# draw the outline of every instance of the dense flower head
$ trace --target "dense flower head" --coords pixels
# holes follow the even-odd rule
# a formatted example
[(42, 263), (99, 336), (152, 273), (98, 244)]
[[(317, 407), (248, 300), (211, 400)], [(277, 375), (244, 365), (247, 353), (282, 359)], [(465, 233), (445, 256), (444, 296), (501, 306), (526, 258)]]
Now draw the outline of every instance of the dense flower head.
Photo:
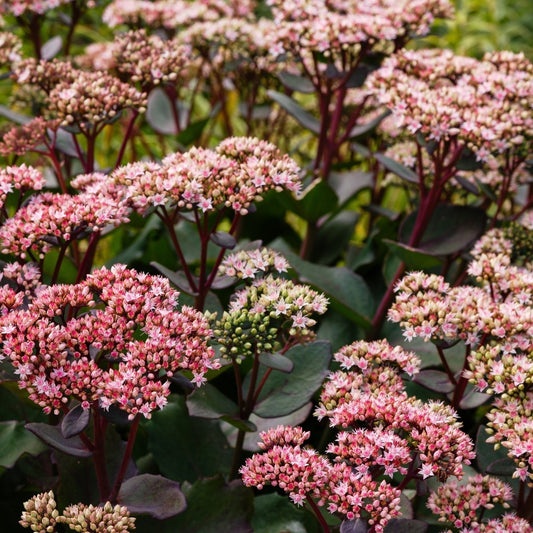
[(22, 194), (27, 191), (34, 190), (34, 191), (41, 190), (45, 185), (45, 180), (41, 172), (37, 169), (31, 166), (24, 164), (17, 166), (9, 166), (0, 170), (0, 209), (4, 208), (5, 202), (8, 194), (17, 189)]
[(114, 56), (116, 45), (115, 41), (107, 41), (105, 42), (95, 42), (86, 46), (83, 54), (77, 55), (75, 56), (74, 60), (77, 66), (86, 70), (109, 71), (117, 67), (115, 56)]
[(246, 17), (251, 15), (255, 4), (254, 0), (238, 0), (229, 2), (224, 0), (204, 0), (192, 2), (185, 0), (157, 0), (153, 1), (143, 0), (113, 0), (106, 8), (103, 15), (103, 21), (112, 28), (122, 24), (136, 26), (143, 24), (152, 28), (162, 28), (174, 30), (180, 27), (186, 27), (198, 22), (213, 20), (217, 20), (221, 17)]
[[(383, 67), (372, 75), (369, 86), (376, 91), (380, 102), (391, 110), (401, 124), (412, 134), (420, 133), (430, 140), (438, 141), (455, 139), (474, 151), (478, 160), (486, 161), (492, 153), (511, 151), (521, 158), (531, 150), (527, 142), (533, 135), (533, 120), (529, 112), (533, 98), (533, 71), (530, 64), (522, 56), (516, 61), (501, 61), (497, 55), (492, 62), (490, 55), (482, 61), (454, 56), (449, 50), (401, 50), (384, 62)], [(506, 111), (503, 119), (501, 114), (502, 109)]]
[(263, 451), (252, 456), (240, 470), (244, 484), (262, 489), (266, 485), (277, 486), (289, 495), (293, 503), (300, 506), (310, 497), (320, 506), (326, 505), (329, 512), (338, 514), (350, 520), (362, 517), (377, 531), (381, 532), (388, 521), (399, 514), (399, 499), (400, 491), (384, 481), (379, 482), (370, 475), (362, 475), (353, 471), (350, 465), (342, 461), (337, 461), (333, 463), (310, 447), (301, 447), (310, 434), (298, 428), (279, 426), (259, 435), (263, 442), (258, 445)]
[(27, 123), (19, 126), (14, 126), (8, 129), (0, 138), (0, 155), (6, 156), (12, 154), (23, 155), (30, 151), (34, 151), (38, 152), (41, 146), (50, 143), (49, 132), (55, 132), (59, 126), (59, 120), (46, 120), (42, 117), (35, 117)]
[(273, 271), (280, 273), (286, 272), (290, 265), (283, 255), (268, 248), (264, 247), (259, 249), (242, 250), (229, 254), (221, 263), (217, 272), (218, 275), (224, 275), (241, 279), (254, 279), (257, 275), (266, 273)]
[(149, 162), (139, 162), (126, 165), (117, 169), (112, 175), (118, 184), (124, 187), (124, 193), (135, 210), (143, 214), (153, 207), (168, 205), (186, 210), (197, 209), (204, 213), (225, 207), (230, 208), (241, 214), (247, 214), (252, 202), (261, 199), (261, 195), (272, 189), (278, 191), (285, 189), (298, 193), (300, 186), (299, 167), (288, 155), (282, 155), (273, 144), (253, 138), (244, 138), (229, 138), (224, 141), (214, 150), (195, 147), (184, 153), (175, 153), (164, 158), (161, 165)]
[(8, 32), (0, 32), (0, 70), (6, 67), (9, 68), (13, 64), (20, 60), (21, 56), (22, 43), (19, 37), (12, 33)]
[(498, 478), (487, 475), (478, 474), (468, 479), (466, 483), (461, 484), (455, 479), (448, 480), (446, 484), (439, 486), (437, 490), (430, 495), (427, 504), (429, 509), (435, 514), (439, 516), (439, 521), (451, 524), (457, 529), (465, 527), (474, 528), (480, 526), (481, 516), (484, 510), (493, 508), (495, 504), (502, 504), (506, 507), (510, 506), (507, 502), (512, 501), (513, 495), (511, 487)]
[[(5, 264), (0, 275), (1, 281), (8, 281), (9, 284), (15, 287), (14, 292), (17, 296), (31, 296), (45, 287), (41, 283), (41, 272), (38, 266), (33, 263), (21, 263), (15, 262)], [(12, 308), (19, 307), (21, 304), (10, 306)], [(5, 295), (2, 300), (5, 304)]]
[(10, 13), (17, 17), (26, 13), (27, 11), (38, 14), (44, 14), (45, 12), (55, 8), (62, 4), (68, 3), (74, 0), (4, 0), (0, 6), (0, 14)]
[[(498, 518), (494, 518), (471, 527), (465, 527), (460, 530), (460, 533), (505, 533), (509, 532), (518, 533), (533, 533), (533, 528), (525, 518), (521, 518), (513, 513), (507, 513)], [(448, 530), (443, 533), (452, 533), (452, 530)]]
[(216, 323), (214, 334), (221, 345), (221, 353), (238, 360), (262, 351), (274, 352), (280, 349), (290, 338), (293, 342), (308, 338), (311, 334), (311, 329), (317, 321), (310, 317), (314, 314), (323, 314), (326, 310), (328, 301), (324, 296), (305, 285), (295, 284), (289, 280), (276, 278), (270, 274), (255, 280), (252, 285), (238, 291), (231, 300), (229, 309)]
[(183, 85), (191, 76), (194, 66), (191, 46), (180, 44), (175, 40), (164, 40), (156, 35), (148, 35), (145, 30), (141, 29), (122, 34), (116, 37), (112, 48), (112, 53), (114, 60), (114, 65), (119, 73), (127, 79), (135, 83), (139, 83), (144, 91), (148, 91), (156, 85), (163, 83), (167, 83)]
[(34, 58), (28, 58), (21, 61), (16, 64), (11, 77), (20, 85), (29, 85), (34, 86), (41, 90), (48, 95), (55, 86), (61, 82), (65, 84), (72, 83), (76, 78), (77, 72), (69, 61), (56, 59), (48, 60), (37, 60)]
[(55, 527), (59, 514), (53, 491), (37, 494), (23, 504), (24, 510), (21, 516), (20, 524), (24, 527), (29, 528), (33, 531), (41, 533), (52, 533), (56, 530)]
[(62, 194), (46, 192), (33, 196), (28, 203), (17, 211), (14, 216), (8, 219), (0, 229), (0, 245), (3, 253), (12, 254), (22, 259), (26, 259), (28, 254), (36, 259), (41, 258), (53, 247), (82, 237), (87, 232), (101, 231), (109, 225), (117, 226), (128, 221), (128, 207), (122, 200), (101, 190), (96, 192), (82, 192), (77, 195)]
[(105, 504), (100, 506), (86, 505), (81, 503), (68, 506), (58, 518), (56, 522), (68, 524), (69, 528), (78, 531), (93, 531), (97, 533), (127, 533), (135, 528), (135, 518), (130, 516), (130, 513), (126, 506), (113, 505), (109, 502), (105, 502)]
[(149, 419), (152, 411), (165, 405), (169, 394), (169, 382), (164, 378), (182, 370), (190, 371), (196, 384), (204, 383), (206, 371), (220, 366), (207, 344), (211, 331), (204, 315), (189, 307), (176, 308), (179, 293), (171, 289), (167, 279), (130, 270), (120, 264), (110, 269), (102, 268), (89, 275), (86, 280), (75, 285), (56, 285), (40, 290), (29, 303), (4, 315), (1, 324), (3, 352), (11, 361), (19, 378), (19, 386), (28, 391), (30, 399), (42, 407), (44, 411), (58, 413), (73, 398), (81, 402), (83, 407), (98, 406), (106, 410), (115, 404), (132, 418), (140, 413)]
[(502, 446), (507, 449), (507, 454), (515, 462), (516, 468), (512, 477), (517, 478), (533, 487), (533, 392), (528, 391), (516, 396), (505, 395), (499, 396), (494, 400), (492, 409), (487, 415), (490, 436), (486, 441), (494, 444), (498, 448)]
[(61, 81), (50, 91), (48, 99), (47, 113), (50, 118), (60, 119), (63, 126), (78, 126), (85, 134), (100, 124), (115, 120), (120, 112), (128, 108), (132, 108), (139, 112), (144, 112), (146, 103), (146, 95), (138, 91), (133, 87), (108, 74), (97, 72), (76, 71), (75, 80)]

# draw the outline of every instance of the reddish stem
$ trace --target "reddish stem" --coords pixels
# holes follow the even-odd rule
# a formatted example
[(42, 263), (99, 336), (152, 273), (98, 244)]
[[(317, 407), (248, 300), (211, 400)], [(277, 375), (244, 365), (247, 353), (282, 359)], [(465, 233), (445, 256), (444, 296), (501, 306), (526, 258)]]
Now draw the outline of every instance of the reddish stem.
[(306, 495), (306, 500), (309, 505), (317, 518), (321, 526), (324, 533), (330, 533), (330, 530), (328, 525), (318, 507), (311, 497), (307, 496)]
[(107, 426), (106, 420), (101, 417), (96, 407), (93, 408), (94, 430), (94, 447), (92, 457), (96, 472), (101, 502), (107, 501), (110, 493), (110, 488), (105, 460), (105, 433)]

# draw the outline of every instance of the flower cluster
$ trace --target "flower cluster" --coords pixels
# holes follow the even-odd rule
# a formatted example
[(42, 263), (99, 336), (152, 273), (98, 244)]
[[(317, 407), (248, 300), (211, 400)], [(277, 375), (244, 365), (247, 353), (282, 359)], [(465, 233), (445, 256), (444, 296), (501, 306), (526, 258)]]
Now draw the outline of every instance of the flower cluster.
[(221, 346), (221, 353), (238, 361), (264, 351), (274, 352), (282, 348), (290, 340), (294, 342), (308, 337), (315, 322), (311, 315), (315, 313), (322, 314), (326, 311), (328, 301), (324, 296), (304, 285), (296, 284), (289, 280), (275, 278), (270, 274), (255, 281), (252, 285), (237, 292), (230, 303), (229, 311), (224, 313), (220, 320), (216, 323), (214, 334)]
[(0, 140), (0, 155), (4, 156), (13, 154), (18, 155), (23, 155), (30, 151), (34, 151), (38, 152), (40, 147), (49, 143), (48, 131), (55, 132), (59, 126), (59, 120), (46, 120), (42, 117), (35, 117), (29, 122), (20, 126), (14, 126), (7, 130), (2, 136)]
[[(0, 275), (0, 280), (8, 281), (17, 288), (13, 290), (13, 296), (17, 299), (21, 296), (25, 296), (29, 297), (45, 287), (41, 283), (41, 272), (37, 265), (33, 263), (27, 263), (23, 264), (16, 262), (6, 264), (3, 269)], [(19, 303), (15, 305), (10, 305), (10, 308), (15, 308), (22, 304)], [(3, 295), (3, 301), (6, 302), (6, 295)]]
[(30, 86), (34, 86), (42, 91), (47, 95), (60, 83), (67, 84), (74, 82), (77, 76), (77, 72), (69, 61), (63, 61), (56, 59), (48, 60), (37, 60), (33, 58), (29, 58), (18, 62), (12, 74), (12, 78), (20, 85)]
[(4, 0), (0, 6), (0, 14), (10, 13), (17, 17), (22, 15), (29, 11), (30, 12), (41, 15), (48, 11), (57, 7), (62, 4), (68, 3), (74, 0)]
[(252, 250), (242, 250), (231, 254), (226, 257), (221, 264), (217, 272), (218, 275), (225, 275), (242, 279), (253, 279), (260, 273), (267, 273), (273, 270), (279, 273), (286, 272), (290, 265), (284, 256), (268, 248), (260, 248)]
[(114, 506), (108, 501), (102, 506), (98, 506), (79, 504), (68, 506), (61, 515), (58, 510), (53, 491), (36, 495), (23, 504), (25, 510), (22, 514), (19, 524), (36, 532), (49, 533), (56, 531), (56, 524), (64, 523), (68, 525), (70, 529), (77, 531), (88, 531), (112, 533), (127, 533), (135, 528), (135, 518), (131, 517), (127, 508), (119, 505)]
[[(529, 149), (525, 140), (530, 139), (533, 128), (533, 120), (528, 111), (533, 100), (533, 65), (522, 56), (508, 57), (504, 62), (499, 55), (487, 55), (482, 61), (454, 56), (449, 50), (403, 50), (386, 60), (381, 68), (373, 74), (369, 86), (376, 91), (379, 101), (390, 109), (402, 125), (412, 134), (420, 133), (430, 140), (459, 140), (461, 144), (475, 151), (479, 161), (486, 161), (491, 153), (516, 152), (522, 159)], [(505, 109), (505, 119), (501, 121), (500, 109)]]
[(87, 232), (93, 232), (102, 231), (106, 226), (111, 225), (117, 226), (128, 221), (128, 207), (122, 200), (115, 197), (104, 189), (96, 192), (82, 192), (78, 195), (60, 194), (48, 192), (33, 196), (27, 204), (16, 212), (14, 216), (8, 219), (0, 229), (0, 245), (2, 253), (14, 255), (25, 260), (28, 256), (41, 259), (54, 246), (63, 245), (83, 236)]
[[(403, 383), (398, 374), (403, 371), (413, 374), (417, 371), (420, 362), (416, 355), (397, 347), (393, 348), (384, 341), (369, 343), (360, 341), (341, 349), (334, 357), (347, 371), (332, 372), (325, 383), (315, 415), (320, 419), (328, 417), (331, 425), (346, 428), (366, 428), (370, 432), (362, 435), (370, 447), (372, 441), (381, 439), (383, 430), (387, 432), (386, 438), (392, 439), (392, 433), (397, 436), (390, 442), (395, 442), (403, 462), (405, 458), (404, 446), (410, 450), (412, 460), (420, 461), (418, 474), (424, 478), (435, 476), (442, 481), (451, 475), (462, 476), (462, 464), (469, 464), (474, 457), (473, 444), (468, 436), (460, 430), (460, 425), (452, 408), (439, 402), (430, 401), (426, 403), (408, 396), (403, 390)], [(365, 461), (356, 465), (364, 470), (374, 468), (381, 463), (372, 464)], [(401, 462), (388, 467), (400, 469)]]
[(166, 405), (170, 382), (164, 379), (183, 369), (193, 374), (193, 382), (200, 384), (205, 381), (205, 372), (220, 366), (207, 342), (211, 335), (206, 318), (199, 312), (185, 306), (179, 311), (175, 309), (179, 292), (171, 289), (167, 279), (140, 273), (115, 264), (110, 270), (102, 268), (93, 272), (85, 281), (75, 285), (54, 285), (41, 290), (29, 304), (13, 310), (1, 317), (2, 351), (11, 361), (19, 378), (19, 387), (28, 391), (30, 399), (42, 407), (45, 412), (58, 414), (73, 398), (81, 402), (83, 408), (100, 407), (106, 410), (113, 404), (128, 413), (130, 420), (140, 413), (149, 419), (152, 411)]
[(164, 40), (156, 35), (147, 35), (146, 30), (131, 31), (118, 36), (112, 44), (112, 53), (114, 60), (114, 65), (120, 74), (135, 83), (140, 83), (143, 91), (147, 92), (156, 85), (163, 83), (182, 84), (191, 77), (194, 65), (190, 46), (178, 44), (175, 40)]
[(45, 183), (44, 177), (38, 169), (23, 164), (19, 166), (9, 166), (0, 170), (0, 209), (4, 208), (6, 200), (8, 194), (17, 189), (22, 196), (26, 191), (35, 190), (40, 190), (44, 187)]
[(193, 148), (184, 153), (175, 153), (164, 158), (161, 165), (149, 162), (139, 162), (126, 165), (117, 169), (112, 175), (117, 184), (124, 187), (126, 196), (134, 209), (143, 214), (154, 207), (167, 205), (187, 210), (196, 209), (205, 213), (220, 207), (228, 207), (241, 214), (247, 214), (251, 203), (260, 199), (262, 194), (272, 189), (279, 191), (286, 189), (293, 192), (298, 192), (300, 187), (299, 169), (296, 163), (286, 155), (282, 155), (276, 147), (270, 143), (253, 138), (227, 138), (214, 149)]
[(75, 80), (60, 81), (50, 92), (47, 102), (47, 113), (50, 118), (60, 119), (63, 126), (76, 126), (83, 132), (87, 134), (103, 123), (108, 123), (118, 118), (120, 112), (128, 108), (132, 108), (139, 112), (144, 112), (146, 103), (146, 95), (141, 93), (131, 86), (110, 75), (96, 72), (75, 71)]
[(228, 2), (224, 0), (203, 0), (196, 2), (190, 2), (186, 0), (157, 0), (153, 1), (143, 0), (113, 0), (106, 8), (103, 15), (103, 21), (112, 28), (122, 24), (137, 26), (141, 24), (154, 28), (164, 28), (170, 30), (188, 26), (194, 23), (209, 20), (216, 20), (222, 17), (245, 17), (251, 15), (255, 3), (251, 0), (239, 0)]
[(19, 38), (12, 33), (6, 32), (0, 32), (0, 69), (5, 67), (9, 68), (21, 58), (20, 53), (22, 48), (22, 44)]
[(461, 484), (455, 479), (448, 480), (446, 484), (442, 485), (434, 492), (430, 496), (427, 503), (429, 509), (435, 514), (439, 516), (439, 521), (449, 523), (458, 529), (465, 527), (474, 528), (480, 527), (481, 515), (486, 509), (492, 509), (495, 504), (501, 504), (505, 507), (509, 507), (508, 502), (512, 500), (513, 496), (511, 487), (496, 477), (478, 474), (469, 479), (466, 483)]
[(340, 458), (332, 463), (313, 449), (301, 446), (309, 436), (309, 432), (303, 432), (300, 428), (278, 426), (260, 434), (262, 441), (259, 445), (263, 451), (248, 459), (240, 471), (245, 485), (261, 489), (266, 485), (277, 486), (287, 493), (295, 504), (302, 505), (305, 501), (314, 500), (319, 507), (326, 505), (329, 512), (338, 514), (350, 520), (362, 517), (378, 532), (382, 531), (389, 520), (399, 514), (400, 491), (387, 483), (374, 480), (370, 474), (363, 475), (355, 473), (349, 464)]

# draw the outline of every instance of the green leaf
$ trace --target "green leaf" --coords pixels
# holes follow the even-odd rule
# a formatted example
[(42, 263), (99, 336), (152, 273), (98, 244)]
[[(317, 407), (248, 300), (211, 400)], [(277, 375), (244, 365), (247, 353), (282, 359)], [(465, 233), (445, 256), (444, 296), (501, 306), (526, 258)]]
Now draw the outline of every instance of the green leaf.
[(123, 483), (117, 497), (118, 503), (127, 507), (129, 511), (135, 514), (148, 514), (160, 520), (171, 517), (183, 512), (187, 507), (184, 494), (181, 492), (180, 484), (176, 482), (159, 475), (146, 474), (142, 474), (137, 476), (130, 478)]
[(428, 369), (430, 370), (423, 370), (414, 376), (413, 381), (433, 391), (445, 394), (452, 392), (455, 388), (455, 386), (451, 381), (448, 375), (443, 371)]
[(283, 372), (288, 373), (292, 372), (294, 365), (292, 361), (283, 355), (279, 353), (270, 353), (264, 352), (259, 355), (259, 362), (266, 367)]
[[(487, 219), (483, 209), (470, 206), (462, 206), (447, 204), (438, 204), (432, 214), (417, 250), (422, 253), (434, 256), (444, 256), (453, 254), (466, 249), (484, 233)], [(418, 212), (417, 210), (406, 217), (400, 229), (400, 240), (403, 244), (408, 242), (415, 225)]]
[(33, 422), (25, 425), (26, 428), (43, 441), (50, 446), (69, 455), (80, 457), (88, 457), (92, 455), (92, 453), (85, 445), (79, 437), (64, 438), (59, 427), (43, 423)]
[[(304, 422), (309, 416), (313, 406), (312, 402), (307, 402), (306, 404), (295, 411), (287, 415), (275, 418), (262, 418), (252, 413), (249, 422), (255, 427), (254, 431), (247, 431), (244, 438), (243, 449), (247, 451), (254, 452), (259, 450), (258, 444), (260, 440), (259, 434), (262, 432), (279, 425), (290, 426), (295, 426)], [(222, 428), (231, 446), (235, 447), (238, 433), (237, 429), (234, 424), (226, 424), (222, 423)]]
[(193, 296), (197, 295), (198, 293), (194, 291), (190, 286), (189, 282), (185, 274), (181, 271), (174, 271), (155, 261), (151, 261), (150, 264), (156, 269), (164, 276), (175, 285), (180, 289), (189, 294)]
[(304, 128), (318, 135), (320, 131), (320, 122), (311, 114), (302, 108), (298, 102), (286, 95), (272, 90), (267, 91), (268, 96), (284, 109), (287, 113), (297, 120)]
[(335, 192), (328, 183), (321, 179), (317, 179), (308, 187), (303, 192), (303, 194), (297, 203), (298, 207), (295, 212), (310, 223), (316, 223), (318, 219), (336, 209), (338, 200)]
[(213, 419), (218, 419), (225, 415), (237, 416), (238, 412), (238, 405), (222, 393), (213, 385), (208, 383), (203, 386), (195, 390), (192, 394), (187, 397), (187, 407), (190, 415), (202, 418)]
[(310, 94), (314, 93), (315, 88), (312, 82), (308, 79), (304, 77), (293, 74), (287, 71), (283, 71), (278, 74), (278, 77), (283, 84), (289, 89), (298, 92)]
[(18, 113), (14, 111), (3, 105), (0, 105), (0, 115), (17, 124), (23, 125), (29, 123), (32, 119), (32, 117)]
[(80, 433), (88, 426), (90, 419), (90, 415), (91, 413), (89, 409), (82, 409), (81, 403), (73, 408), (66, 414), (61, 423), (61, 432), (64, 438), (68, 439)]
[[(57, 129), (59, 130), (54, 131), (50, 129), (47, 130), (48, 137), (53, 144), (54, 148), (67, 155), (75, 158), (79, 158), (75, 145), (72, 134), (68, 132), (62, 128)], [(83, 153), (83, 149), (80, 147), (81, 152)]]
[(147, 108), (145, 116), (148, 123), (156, 132), (163, 134), (177, 134), (178, 130), (177, 125), (175, 122), (171, 103), (165, 91), (161, 88), (158, 87), (153, 89), (148, 96)]
[[(254, 412), (258, 416), (266, 418), (275, 418), (288, 415), (305, 405), (321, 385), (328, 373), (328, 369), (331, 358), (331, 344), (326, 341), (318, 341), (304, 345), (297, 345), (287, 351), (285, 356), (293, 362), (294, 368), (290, 374), (274, 370), (268, 378), (259, 396)], [(257, 383), (259, 383), (266, 372), (265, 368), (260, 367)], [(248, 374), (244, 383), (245, 395), (249, 386), (250, 374)]]
[(176, 136), (177, 142), (184, 146), (188, 146), (192, 144), (200, 138), (206, 126), (210, 119), (209, 117), (193, 122)]
[[(221, 475), (210, 479), (200, 480), (188, 488), (183, 487), (187, 501), (187, 509), (182, 513), (157, 525), (157, 533), (219, 533), (223, 532), (240, 533), (252, 533), (250, 522), (252, 516), (254, 502), (253, 491), (243, 486), (241, 480), (236, 480), (226, 483)], [(140, 517), (135, 524), (137, 528), (142, 527), (147, 522)], [(147, 531), (153, 531), (153, 522)]]
[(469, 384), (464, 395), (459, 404), (460, 409), (473, 409), (478, 407), (486, 403), (492, 396), (476, 391), (473, 385)]
[(340, 172), (332, 171), (330, 175), (328, 182), (337, 195), (338, 199), (340, 205), (344, 205), (353, 198), (356, 194), (362, 190), (373, 186), (373, 175), (371, 172), (361, 171), (350, 171)]
[(313, 264), (302, 259), (294, 253), (281, 250), (285, 255), (291, 266), (297, 273), (301, 282), (308, 283), (318, 290), (324, 293), (330, 300), (330, 306), (337, 310), (342, 314), (364, 328), (369, 328), (374, 305), (371, 293), (362, 277), (344, 267), (330, 267)]
[(412, 170), (404, 165), (385, 155), (381, 153), (374, 153), (373, 155), (375, 159), (379, 162), (388, 170), (405, 180), (412, 183), (418, 183), (419, 181), (417, 174)]
[(420, 520), (407, 519), (399, 518), (392, 518), (387, 524), (384, 529), (384, 533), (425, 533), (428, 528), (428, 524)]
[(512, 476), (517, 468), (515, 461), (509, 457), (498, 459), (489, 464), (486, 469), (486, 473), (489, 474), (499, 476)]
[(310, 513), (293, 505), (289, 500), (287, 496), (283, 496), (275, 493), (256, 496), (254, 503), (254, 514), (252, 520), (252, 525), (254, 533), (321, 533), (317, 522)]
[(391, 251), (396, 257), (401, 259), (406, 265), (407, 269), (428, 270), (442, 264), (442, 260), (427, 253), (422, 252), (420, 249), (409, 246), (400, 242), (393, 241), (389, 239), (383, 239), (382, 241)]
[(485, 425), (481, 425), (477, 431), (475, 451), (476, 451), (476, 459), (479, 470), (483, 473), (488, 473), (488, 467), (496, 461), (507, 458), (507, 450), (502, 447), (495, 449), (494, 444), (486, 442), (489, 435), (486, 430), (487, 429)]
[(13, 421), (0, 421), (0, 466), (6, 468), (10, 468), (14, 466), (16, 462), (23, 454), (27, 453), (31, 455), (37, 455), (45, 450), (46, 447), (41, 440), (25, 429), (24, 422)]
[(359, 219), (359, 214), (354, 211), (348, 210), (343, 210), (319, 226), (313, 246), (311, 255), (311, 259), (314, 263), (329, 264), (336, 262), (338, 259), (343, 257), (343, 253), (346, 249), (351, 238), (354, 233), (356, 224)]
[(171, 395), (169, 403), (161, 410), (153, 413), (152, 417), (149, 421), (143, 422), (143, 426), (146, 430), (148, 442), (148, 449), (153, 455), (161, 473), (166, 477), (182, 482), (186, 480), (192, 482), (200, 477), (211, 476), (219, 473), (225, 474), (229, 473), (233, 454), (224, 435), (220, 429), (218, 421), (201, 419), (189, 416), (184, 397)]

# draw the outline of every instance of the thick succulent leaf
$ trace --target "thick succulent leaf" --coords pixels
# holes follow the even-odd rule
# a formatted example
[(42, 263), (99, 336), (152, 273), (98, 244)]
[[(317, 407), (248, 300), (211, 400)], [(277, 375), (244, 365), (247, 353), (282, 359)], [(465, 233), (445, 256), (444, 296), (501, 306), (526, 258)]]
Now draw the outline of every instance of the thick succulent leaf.
[(61, 423), (61, 432), (64, 438), (68, 439), (80, 433), (88, 426), (90, 419), (90, 410), (82, 408), (81, 403), (71, 409), (64, 417)]
[(294, 367), (294, 363), (289, 359), (283, 355), (279, 353), (270, 353), (264, 352), (259, 355), (259, 362), (265, 367), (274, 369), (283, 372), (288, 373), (292, 372)]
[(425, 533), (428, 528), (428, 523), (418, 520), (398, 518), (392, 518), (387, 524), (384, 529), (384, 533)]
[(353, 127), (349, 134), (349, 138), (350, 140), (364, 135), (372, 131), (381, 123), (383, 119), (390, 115), (391, 111), (387, 110), (375, 118), (367, 123), (363, 124)]
[(301, 105), (292, 98), (284, 94), (272, 90), (268, 90), (267, 93), (269, 97), (273, 100), (306, 129), (316, 134), (320, 133), (320, 121), (310, 113), (301, 107)]
[(0, 467), (9, 468), (13, 467), (16, 462), (23, 454), (27, 453), (31, 455), (37, 455), (47, 449), (42, 441), (26, 429), (23, 422), (14, 421), (4, 421), (0, 422)]
[(235, 248), (237, 242), (235, 238), (229, 233), (222, 231), (214, 231), (210, 236), (210, 240), (218, 246), (225, 249), (231, 249)]
[(66, 454), (78, 457), (88, 457), (92, 455), (92, 453), (85, 445), (79, 437), (64, 438), (62, 434), (60, 427), (38, 422), (34, 422), (26, 424), (26, 428), (43, 441), (50, 446)]
[[(290, 374), (274, 370), (268, 378), (259, 396), (254, 412), (258, 416), (266, 418), (276, 418), (290, 414), (302, 407), (310, 400), (314, 393), (320, 386), (328, 373), (328, 369), (331, 358), (331, 344), (326, 341), (318, 341), (303, 345), (297, 345), (286, 352), (285, 356), (293, 362), (294, 368)], [(258, 384), (267, 370), (263, 367), (259, 367)], [(249, 385), (249, 374), (244, 383), (245, 392)]]
[(418, 183), (418, 177), (416, 173), (412, 170), (404, 165), (393, 159), (381, 153), (374, 153), (373, 155), (377, 161), (381, 163), (385, 168), (401, 178), (409, 182), (414, 183)]
[(476, 459), (479, 470), (483, 473), (488, 473), (489, 467), (496, 462), (508, 458), (506, 449), (502, 447), (495, 449), (494, 444), (486, 442), (489, 435), (486, 430), (486, 426), (481, 425), (478, 430), (476, 438), (476, 445), (475, 449), (476, 453)]
[(423, 370), (415, 375), (413, 381), (433, 391), (445, 394), (452, 392), (455, 388), (455, 386), (451, 381), (449, 377), (445, 372), (437, 370), (427, 369), (429, 370)]
[(167, 95), (163, 89), (159, 88), (155, 88), (150, 93), (148, 97), (147, 108), (145, 116), (148, 123), (157, 133), (173, 135), (177, 133), (177, 126), (175, 122), (171, 103)]
[(283, 71), (278, 74), (278, 76), (281, 82), (289, 89), (298, 92), (312, 94), (315, 90), (315, 89), (311, 81), (304, 77), (293, 74), (287, 71)]
[(40, 52), (42, 60), (50, 60), (56, 56), (60, 52), (63, 45), (63, 40), (60, 35), (56, 35), (48, 40), (47, 42), (42, 45)]

